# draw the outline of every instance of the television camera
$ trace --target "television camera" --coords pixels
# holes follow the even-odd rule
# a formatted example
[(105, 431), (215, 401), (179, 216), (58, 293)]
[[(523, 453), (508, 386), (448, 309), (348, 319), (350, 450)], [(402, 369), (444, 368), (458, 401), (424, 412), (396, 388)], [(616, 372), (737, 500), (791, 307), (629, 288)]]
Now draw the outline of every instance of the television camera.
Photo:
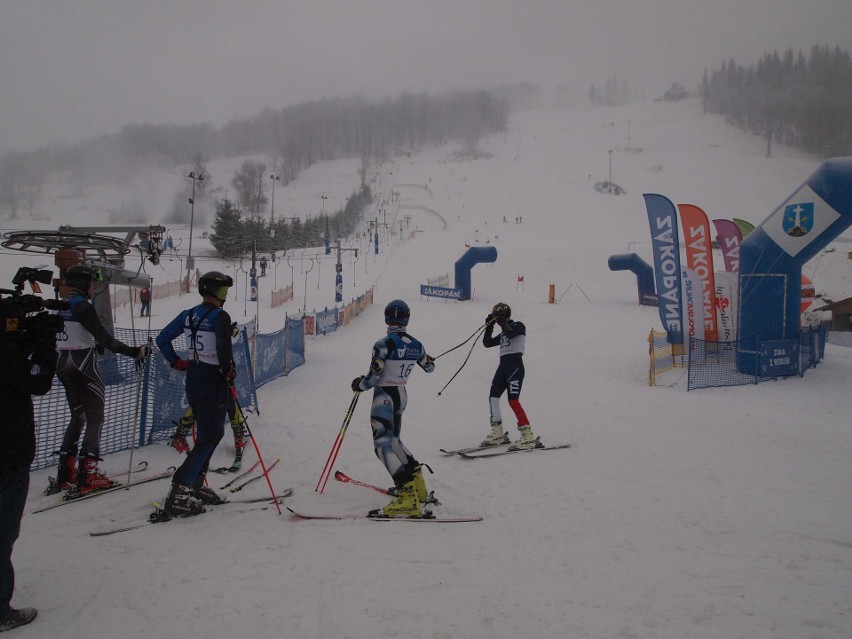
[(55, 348), (56, 335), (64, 330), (64, 321), (61, 315), (50, 312), (70, 309), (67, 301), (44, 299), (37, 295), (23, 293), (24, 285), (29, 282), (33, 290), (40, 292), (39, 283), (48, 284), (52, 283), (53, 271), (26, 267), (21, 267), (12, 280), (15, 289), (0, 289), (0, 341), (9, 341), (17, 343), (29, 351)]

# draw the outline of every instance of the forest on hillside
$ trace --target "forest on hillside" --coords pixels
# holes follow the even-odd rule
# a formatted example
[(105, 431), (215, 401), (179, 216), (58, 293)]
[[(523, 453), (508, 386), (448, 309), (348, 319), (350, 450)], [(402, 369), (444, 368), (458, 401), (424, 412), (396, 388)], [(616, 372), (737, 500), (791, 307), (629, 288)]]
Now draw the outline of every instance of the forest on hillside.
[(703, 74), (702, 95), (706, 111), (722, 114), (732, 125), (766, 138), (768, 155), (773, 142), (802, 149), (821, 157), (852, 155), (852, 60), (848, 51), (826, 46), (813, 46), (809, 55), (788, 49), (782, 54), (775, 52), (764, 55), (756, 64), (741, 66), (732, 59), (724, 61), (719, 69)]
[(143, 163), (171, 167), (184, 164), (197, 165), (215, 158), (243, 155), (266, 154), (273, 158), (272, 167), (285, 185), (296, 178), (300, 172), (318, 162), (345, 157), (361, 158), (363, 166), (388, 159), (402, 152), (412, 152), (424, 146), (456, 141), (473, 151), (483, 136), (507, 130), (508, 101), (486, 90), (471, 90), (434, 96), (406, 94), (376, 102), (361, 97), (326, 99), (276, 109), (268, 108), (250, 117), (234, 119), (219, 127), (204, 123), (189, 125), (128, 124), (116, 133), (97, 137), (74, 145), (52, 145), (29, 152), (7, 152), (0, 159), (0, 209), (6, 209), (11, 219), (23, 214), (32, 215), (47, 176), (61, 171), (82, 190), (88, 183), (118, 183)]

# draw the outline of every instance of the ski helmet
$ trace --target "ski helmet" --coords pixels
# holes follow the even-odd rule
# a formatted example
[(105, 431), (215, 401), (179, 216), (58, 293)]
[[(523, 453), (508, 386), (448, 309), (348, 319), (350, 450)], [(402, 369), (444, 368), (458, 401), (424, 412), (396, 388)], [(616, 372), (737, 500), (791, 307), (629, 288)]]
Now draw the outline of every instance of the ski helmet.
[(385, 322), (389, 325), (407, 326), (410, 318), (410, 308), (403, 300), (395, 299), (389, 303), (385, 308)]
[(206, 273), (199, 278), (198, 287), (199, 292), (202, 296), (209, 295), (223, 302), (227, 299), (227, 291), (233, 284), (233, 279), (229, 276), (217, 271), (212, 271)]
[(494, 305), (492, 310), (492, 314), (498, 322), (502, 322), (510, 319), (511, 315), (511, 309), (508, 304), (502, 303), (498, 303)]
[(65, 273), (65, 282), (67, 286), (85, 293), (87, 292), (92, 281), (97, 279), (95, 269), (88, 265), (82, 264), (70, 266)]

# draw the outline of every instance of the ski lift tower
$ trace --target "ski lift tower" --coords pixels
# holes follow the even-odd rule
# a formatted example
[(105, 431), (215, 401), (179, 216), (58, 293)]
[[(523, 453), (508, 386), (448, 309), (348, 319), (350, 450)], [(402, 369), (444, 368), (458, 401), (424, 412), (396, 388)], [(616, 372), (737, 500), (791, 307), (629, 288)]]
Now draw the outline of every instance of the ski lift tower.
[[(9, 249), (42, 254), (54, 253), (54, 264), (59, 270), (59, 277), (52, 282), (58, 295), (63, 294), (65, 273), (71, 265), (85, 264), (98, 269), (103, 277), (96, 284), (92, 302), (101, 321), (108, 329), (112, 330), (112, 312), (109, 285), (124, 285), (141, 288), (151, 286), (151, 277), (140, 269), (136, 271), (125, 270), (125, 256), (130, 252), (137, 235), (142, 241), (138, 245), (145, 252), (148, 259), (157, 264), (162, 248), (162, 239), (165, 229), (161, 226), (83, 227), (61, 226), (58, 231), (17, 231), (7, 232), (1, 246)], [(125, 234), (123, 239), (108, 234)]]

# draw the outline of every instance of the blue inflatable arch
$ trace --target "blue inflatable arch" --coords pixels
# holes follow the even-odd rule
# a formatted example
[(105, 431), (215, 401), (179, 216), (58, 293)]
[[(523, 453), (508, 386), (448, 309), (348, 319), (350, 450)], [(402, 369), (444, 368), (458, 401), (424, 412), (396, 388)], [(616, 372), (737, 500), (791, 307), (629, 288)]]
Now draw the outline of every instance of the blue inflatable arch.
[(479, 263), (492, 263), (496, 261), (497, 257), (497, 251), (495, 247), (471, 247), (464, 254), (455, 264), (455, 278), (454, 280), (455, 288), (461, 290), (461, 300), (470, 300), (472, 295), (471, 276), (471, 271), (474, 266)]
[(611, 271), (629, 270), (635, 274), (637, 278), (639, 304), (656, 305), (655, 281), (653, 267), (651, 266), (635, 253), (628, 254), (613, 255), (608, 258), (608, 266)]
[(749, 374), (755, 374), (754, 341), (798, 339), (800, 331), (801, 267), (852, 224), (852, 157), (827, 159), (804, 183), (743, 240), (740, 249), (739, 294), (740, 299), (738, 329), (741, 342), (737, 355), (738, 369)]

